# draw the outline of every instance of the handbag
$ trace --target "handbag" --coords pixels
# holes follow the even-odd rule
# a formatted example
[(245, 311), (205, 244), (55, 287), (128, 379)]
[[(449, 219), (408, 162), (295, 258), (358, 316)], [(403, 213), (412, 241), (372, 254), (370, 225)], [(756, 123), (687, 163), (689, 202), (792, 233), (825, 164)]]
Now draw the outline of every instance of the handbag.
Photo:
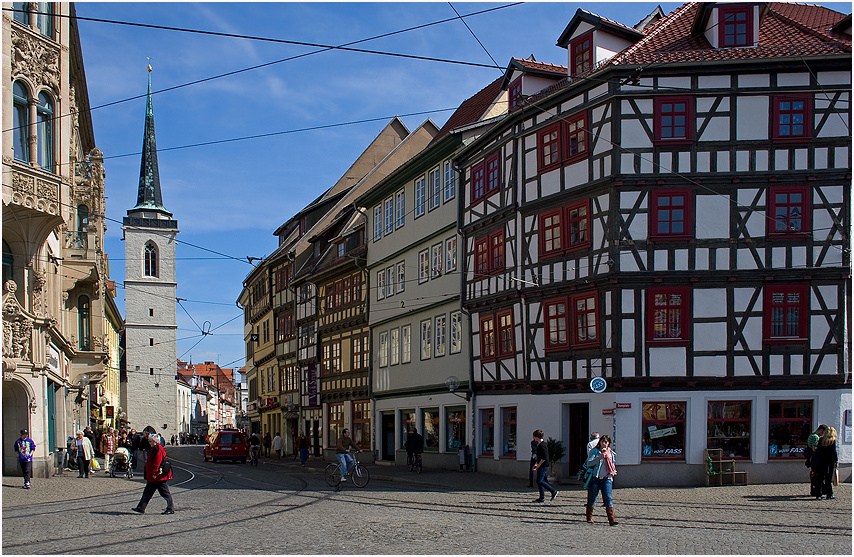
[(838, 467), (834, 466), (834, 470), (832, 478), (832, 485), (835, 486), (839, 486), (839, 478)]

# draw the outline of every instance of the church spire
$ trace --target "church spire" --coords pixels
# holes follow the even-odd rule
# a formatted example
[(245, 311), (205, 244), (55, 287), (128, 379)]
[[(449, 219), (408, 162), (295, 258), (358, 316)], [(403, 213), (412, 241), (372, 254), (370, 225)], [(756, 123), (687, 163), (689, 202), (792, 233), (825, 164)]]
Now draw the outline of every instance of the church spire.
[(151, 83), (151, 68), (149, 64), (148, 69), (149, 74), (146, 111), (139, 184), (137, 204), (129, 213), (141, 210), (156, 211), (172, 216), (163, 206), (157, 157)]

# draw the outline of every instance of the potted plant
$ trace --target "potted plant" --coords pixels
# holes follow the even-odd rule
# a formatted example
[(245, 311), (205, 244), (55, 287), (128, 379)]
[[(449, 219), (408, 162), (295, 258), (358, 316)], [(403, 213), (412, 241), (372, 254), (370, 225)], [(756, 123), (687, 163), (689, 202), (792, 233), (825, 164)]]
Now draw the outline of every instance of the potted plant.
[(556, 464), (565, 456), (566, 452), (562, 441), (550, 437), (546, 440), (550, 463), (550, 467), (548, 481), (557, 483), (559, 480), (559, 472)]

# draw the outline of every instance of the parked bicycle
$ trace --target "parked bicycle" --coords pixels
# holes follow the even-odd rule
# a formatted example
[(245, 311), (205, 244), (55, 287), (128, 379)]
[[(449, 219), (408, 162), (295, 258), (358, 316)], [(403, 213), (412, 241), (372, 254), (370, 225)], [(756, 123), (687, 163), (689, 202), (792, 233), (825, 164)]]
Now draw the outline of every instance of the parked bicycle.
[(252, 445), (250, 449), (250, 465), (258, 467), (260, 452), (261, 448), (260, 445)]
[(370, 475), (368, 469), (360, 463), (356, 452), (353, 457), (354, 463), (350, 470), (346, 473), (342, 473), (340, 464), (336, 462), (331, 462), (326, 466), (324, 475), (329, 486), (334, 487), (340, 490), (341, 484), (351, 478), (354, 485), (359, 488), (365, 487), (368, 483), (370, 479)]

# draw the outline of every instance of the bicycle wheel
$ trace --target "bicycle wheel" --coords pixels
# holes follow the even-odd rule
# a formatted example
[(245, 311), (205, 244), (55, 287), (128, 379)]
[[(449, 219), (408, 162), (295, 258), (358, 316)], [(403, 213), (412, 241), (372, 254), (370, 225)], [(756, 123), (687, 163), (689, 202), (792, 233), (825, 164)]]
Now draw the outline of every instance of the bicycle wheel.
[(353, 471), (351, 475), (353, 482), (356, 486), (360, 488), (365, 487), (368, 483), (370, 479), (370, 475), (367, 469), (363, 465), (358, 465)]
[(413, 465), (413, 471), (416, 473), (420, 474), (422, 471), (422, 459), (419, 457), (418, 459), (417, 457)]
[(329, 486), (334, 487), (338, 485), (341, 476), (338, 464), (333, 463), (329, 463), (326, 467), (324, 472), (324, 476), (326, 481)]

